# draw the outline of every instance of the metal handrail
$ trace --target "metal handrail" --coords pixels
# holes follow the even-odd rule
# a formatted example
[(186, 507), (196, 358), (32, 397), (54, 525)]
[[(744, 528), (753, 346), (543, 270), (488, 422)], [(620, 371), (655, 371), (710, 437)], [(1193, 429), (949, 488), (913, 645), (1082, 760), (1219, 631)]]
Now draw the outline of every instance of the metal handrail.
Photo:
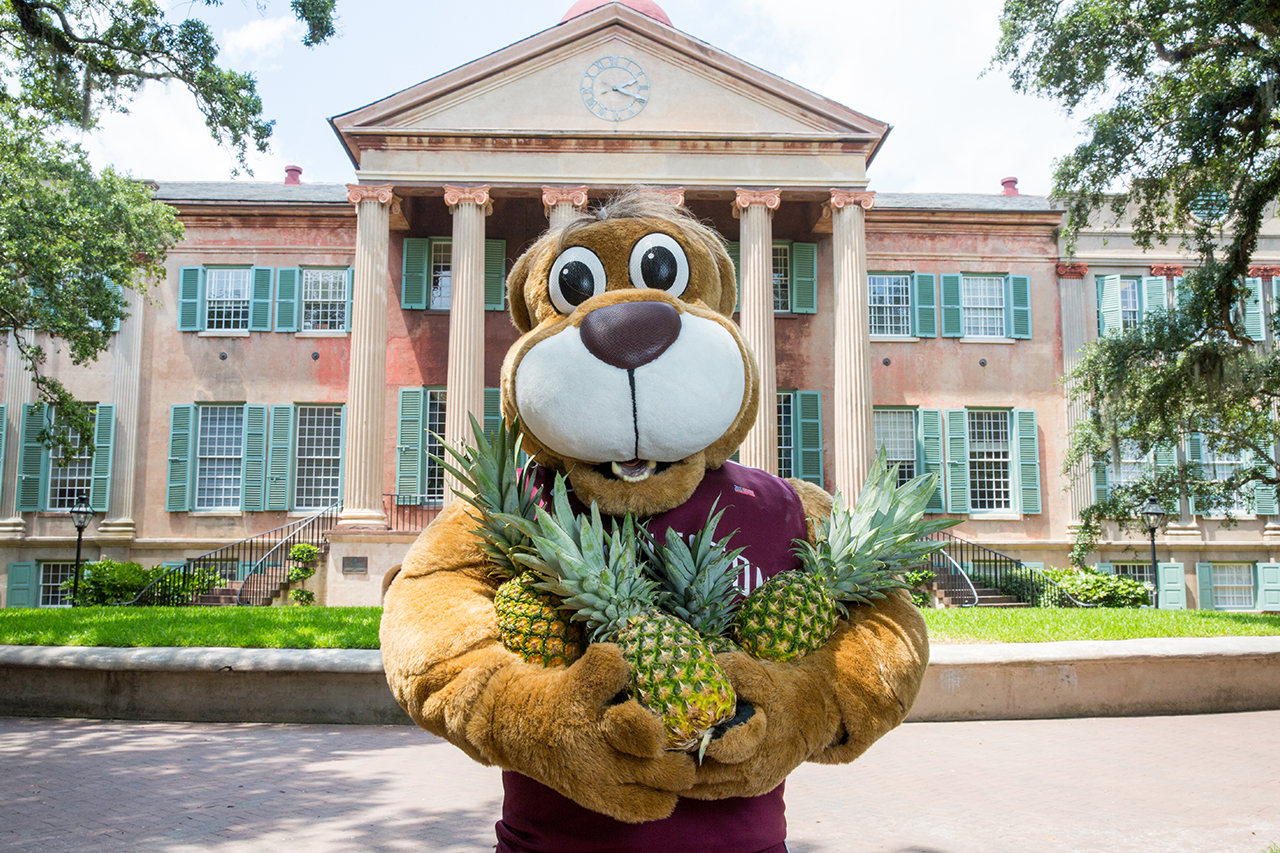
[[(959, 565), (961, 572), (972, 586), (973, 577), (977, 576), (983, 585), (992, 587), (1023, 602), (1038, 606), (1069, 607), (1086, 607), (1093, 606), (1077, 600), (1057, 583), (1038, 569), (1013, 558), (941, 530), (926, 538), (949, 542), (948, 547), (958, 549), (961, 560), (947, 552), (948, 560)], [(965, 569), (966, 563), (975, 569)]]
[(383, 494), (383, 508), (390, 532), (401, 531), (410, 532), (422, 530), (431, 523), (443, 508), (439, 496), (420, 494), (391, 494)]
[[(287, 554), (274, 565), (269, 562), (272, 556), (286, 546), (291, 550), (293, 545), (305, 542), (304, 535), (309, 527), (316, 527), (319, 536), (311, 536), (311, 544), (316, 545), (323, 553), (328, 543), (324, 536), (335, 524), (343, 504), (339, 502), (306, 519), (259, 558), (241, 580), (241, 585), (237, 593), (237, 605), (259, 604), (268, 602), (288, 580)], [(255, 586), (257, 587), (256, 601), (246, 596), (246, 591)], [(257, 578), (257, 584), (252, 583)]]
[[(934, 554), (945, 559), (948, 564), (948, 576), (953, 577), (957, 576), (962, 579), (967, 589), (969, 597), (966, 603), (962, 603), (960, 607), (972, 607), (977, 605), (979, 599), (972, 581), (961, 565), (954, 560), (945, 550), (940, 550)], [(950, 588), (955, 584), (945, 584), (949, 591), (954, 591)], [(961, 592), (965, 591), (963, 586), (959, 588)]]

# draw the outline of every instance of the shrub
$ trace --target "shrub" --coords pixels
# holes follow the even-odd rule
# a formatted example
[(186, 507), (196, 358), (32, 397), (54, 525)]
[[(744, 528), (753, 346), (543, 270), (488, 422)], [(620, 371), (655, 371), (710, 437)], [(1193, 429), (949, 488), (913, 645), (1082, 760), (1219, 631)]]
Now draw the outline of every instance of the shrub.
[(311, 563), (318, 559), (321, 550), (318, 546), (308, 543), (296, 543), (290, 549), (288, 556), (290, 560), (299, 563)]
[[(145, 569), (138, 562), (125, 562), (103, 559), (82, 565), (82, 574), (75, 603), (80, 606), (104, 605), (133, 600), (145, 588), (171, 568), (160, 564)], [(198, 569), (164, 590), (164, 597), (169, 600), (154, 603), (186, 604), (193, 594), (202, 593), (221, 583), (220, 575), (209, 569)], [(73, 588), (73, 579), (68, 579), (62, 587), (69, 591)]]
[(936, 573), (926, 568), (903, 572), (902, 578), (909, 588), (912, 601), (918, 607), (923, 608), (929, 606), (931, 596), (925, 587), (936, 578)]
[(1134, 607), (1150, 604), (1149, 591), (1143, 584), (1127, 576), (1106, 574), (1087, 568), (1064, 568), (1046, 567), (1043, 572), (1056, 582), (1074, 598), (1083, 603), (1107, 607)]
[(303, 581), (309, 578), (315, 574), (315, 569), (309, 566), (294, 565), (288, 569), (287, 578), (290, 583), (295, 583)]
[(299, 605), (304, 606), (311, 606), (315, 604), (315, 592), (307, 590), (295, 589), (290, 591), (289, 595), (292, 600)]

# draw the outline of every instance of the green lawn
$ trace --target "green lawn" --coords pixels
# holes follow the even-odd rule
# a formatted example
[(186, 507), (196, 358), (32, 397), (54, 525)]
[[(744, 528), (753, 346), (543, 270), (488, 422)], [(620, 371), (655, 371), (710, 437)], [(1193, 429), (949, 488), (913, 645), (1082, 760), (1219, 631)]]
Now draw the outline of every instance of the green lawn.
[[(91, 607), (71, 609), (0, 609), (0, 644), (112, 646), (219, 646), (277, 648), (378, 648), (379, 608), (276, 607), (148, 608)], [(924, 611), (932, 643), (950, 643), (1125, 639), (1151, 637), (1280, 635), (1280, 614), (1120, 609), (1023, 609), (971, 608)]]

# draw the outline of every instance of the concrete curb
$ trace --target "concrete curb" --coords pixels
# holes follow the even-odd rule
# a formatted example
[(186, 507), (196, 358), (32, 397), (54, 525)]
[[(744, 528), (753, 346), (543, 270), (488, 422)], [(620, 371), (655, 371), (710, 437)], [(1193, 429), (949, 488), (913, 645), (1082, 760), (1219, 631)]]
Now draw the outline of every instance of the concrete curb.
[[(0, 646), (0, 715), (212, 722), (275, 722), (365, 724), (409, 724), (409, 719), (389, 694), (378, 650), (193, 648), (127, 648)], [(930, 667), (908, 721), (980, 720), (1205, 713), (1280, 709), (1280, 636), (932, 646)]]

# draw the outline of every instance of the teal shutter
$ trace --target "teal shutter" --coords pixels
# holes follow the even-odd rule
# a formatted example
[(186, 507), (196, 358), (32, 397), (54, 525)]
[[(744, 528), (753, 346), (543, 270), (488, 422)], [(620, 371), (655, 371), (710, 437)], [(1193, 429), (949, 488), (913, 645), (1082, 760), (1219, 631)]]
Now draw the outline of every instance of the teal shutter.
[(270, 406), (270, 421), (266, 465), (266, 510), (271, 511), (287, 511), (291, 506), (290, 487), (294, 454), (293, 404)]
[(946, 410), (947, 496), (947, 512), (964, 514), (969, 512), (967, 420), (966, 409)]
[(1259, 342), (1263, 341), (1265, 337), (1262, 298), (1262, 278), (1245, 278), (1246, 293), (1244, 301), (1244, 326), (1246, 334), (1253, 340)]
[(1186, 596), (1183, 564), (1179, 562), (1158, 563), (1159, 609), (1178, 610), (1186, 610)]
[(94, 429), (94, 455), (92, 461), (92, 474), (89, 500), (91, 508), (96, 512), (107, 513), (109, 505), (115, 425), (113, 404), (99, 404), (96, 411)]
[(1257, 579), (1257, 587), (1255, 599), (1258, 609), (1262, 611), (1280, 611), (1280, 563), (1259, 562), (1256, 567)]
[[(123, 287), (119, 284), (110, 279), (105, 279), (105, 284), (116, 296), (121, 308), (125, 308), (123, 291)], [(111, 331), (115, 333), (119, 332), (121, 327), (122, 318), (117, 318), (113, 323)]]
[(1142, 282), (1142, 309), (1144, 318), (1151, 316), (1156, 313), (1163, 313), (1167, 311), (1167, 285), (1165, 277), (1145, 277)]
[(344, 324), (343, 331), (350, 332), (353, 328), (354, 277), (354, 268), (348, 267), (346, 276), (347, 282), (346, 311), (344, 318)]
[(424, 464), (422, 438), (425, 419), (426, 391), (422, 388), (401, 388), (399, 394), (399, 406), (397, 440), (396, 491), (397, 495), (419, 495), (423, 494)]
[(794, 469), (797, 478), (823, 486), (823, 446), (820, 391), (795, 391), (796, 404), (795, 433), (797, 437)]
[(483, 429), (492, 441), (496, 436), (502, 420), (500, 389), (485, 387), (484, 392), (484, 404)]
[(816, 260), (817, 248), (816, 244), (795, 242), (791, 244), (790, 258), (791, 262), (791, 311), (795, 313), (816, 314)]
[(937, 329), (935, 278), (934, 274), (913, 274), (912, 279), (912, 299), (914, 310), (914, 334), (919, 337), (937, 337)]
[[(1203, 477), (1203, 462), (1204, 440), (1201, 433), (1192, 433), (1188, 436), (1187, 447), (1187, 456), (1189, 472), (1196, 476)], [(1192, 516), (1199, 514), (1194, 497), (1189, 498), (1189, 511)]]
[(1214, 592), (1213, 575), (1213, 563), (1196, 562), (1195, 568), (1198, 596), (1197, 605), (1199, 610), (1217, 610)]
[(940, 276), (942, 322), (941, 337), (963, 337), (962, 299), (962, 275), (945, 274)]
[(1008, 337), (1016, 339), (1030, 339), (1032, 335), (1030, 297), (1030, 279), (1026, 276), (1011, 275), (1006, 277), (1006, 333)]
[(1014, 422), (1016, 441), (1018, 485), (1022, 514), (1040, 514), (1042, 510), (1036, 411), (1022, 409), (1012, 411)]
[(734, 273), (735, 282), (737, 289), (737, 296), (734, 311), (739, 314), (741, 310), (741, 286), (740, 247), (740, 243), (736, 241), (726, 241), (726, 250), (732, 262)]
[(484, 279), (485, 309), (495, 311), (505, 310), (506, 241), (502, 239), (486, 239), (484, 251)]
[(245, 406), (242, 463), (242, 511), (258, 512), (265, 510), (266, 457), (267, 406), (263, 405), (251, 404)]
[(277, 271), (275, 332), (295, 332), (299, 330), (298, 291), (301, 280), (301, 270), (297, 268), (282, 268)]
[(401, 309), (425, 309), (427, 305), (428, 281), (428, 262), (430, 243), (428, 238), (408, 238), (404, 238), (401, 301)]
[(29, 562), (12, 562), (8, 564), (7, 588), (5, 603), (6, 608), (17, 608), (38, 607), (38, 602), (36, 598), (36, 577), (37, 565), (33, 560)]
[(249, 331), (272, 331), (272, 304), (274, 269), (269, 267), (253, 267), (252, 276), (249, 324)]
[(45, 428), (45, 405), (41, 403), (24, 404), (21, 426), (19, 473), (17, 491), (17, 511), (22, 512), (40, 511), (45, 493), (44, 480), (48, 450), (40, 439), (40, 434)]
[(1109, 497), (1109, 487), (1108, 464), (1096, 461), (1093, 465), (1094, 493), (1094, 504), (1098, 504), (1103, 502)]
[(166, 499), (166, 512), (186, 512), (190, 506), (191, 479), (194, 466), (196, 405), (172, 405), (171, 413)]
[[(1277, 499), (1277, 486), (1255, 481), (1253, 485), (1253, 501), (1254, 513), (1259, 516), (1280, 514), (1280, 503)], [(1275, 467), (1268, 465), (1265, 470), (1268, 475), (1275, 476)]]
[(941, 411), (936, 409), (920, 409), (919, 414), (919, 442), (921, 461), (920, 469), (923, 475), (934, 473), (937, 477), (936, 486), (925, 507), (925, 512), (936, 513), (945, 512), (944, 490), (945, 476), (943, 469), (943, 436)]
[(1117, 275), (1098, 277), (1099, 315), (1099, 327), (1098, 334), (1099, 338), (1109, 334), (1118, 334), (1122, 329), (1122, 323), (1121, 292), (1123, 284), (1121, 277)]
[(1190, 291), (1185, 282), (1183, 276), (1176, 276), (1173, 281), (1174, 295), (1176, 306), (1179, 310), (1185, 308), (1190, 298)]
[(200, 267), (184, 267), (179, 270), (178, 304), (178, 331), (200, 331), (203, 327), (204, 313), (201, 309), (203, 300), (204, 269)]
[(1115, 574), (1114, 565), (1108, 562), (1100, 562), (1093, 566), (1094, 570), (1104, 574)]

